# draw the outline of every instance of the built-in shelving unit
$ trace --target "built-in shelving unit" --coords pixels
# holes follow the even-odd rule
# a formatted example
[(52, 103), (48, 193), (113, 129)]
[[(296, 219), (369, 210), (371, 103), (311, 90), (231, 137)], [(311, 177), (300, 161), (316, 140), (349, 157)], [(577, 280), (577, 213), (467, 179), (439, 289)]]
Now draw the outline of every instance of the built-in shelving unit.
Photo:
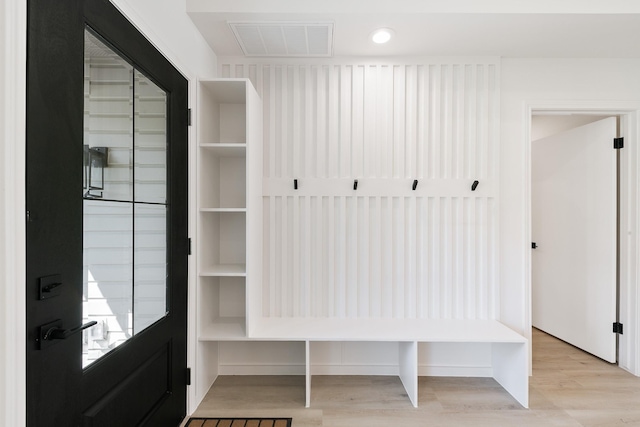
[[(417, 385), (422, 363), (433, 346), (473, 346), (483, 351), (482, 365), (474, 366), (495, 379), (525, 407), (528, 403), (528, 340), (498, 321), (496, 310), (496, 180), (483, 164), (492, 152), (480, 133), (476, 146), (487, 153), (459, 160), (455, 175), (445, 168), (438, 174), (421, 169), (434, 159), (419, 157), (441, 149), (442, 140), (429, 140), (433, 150), (397, 138), (361, 139), (362, 145), (349, 147), (359, 126), (340, 128), (362, 114), (353, 113), (362, 99), (349, 90), (342, 91), (330, 76), (329, 97), (313, 95), (311, 79), (300, 80), (281, 69), (262, 75), (266, 126), (262, 133), (262, 102), (248, 79), (234, 78), (199, 82), (197, 216), (197, 364), (195, 401), (201, 399), (219, 374), (306, 375), (306, 406), (311, 406), (312, 375), (370, 374), (399, 376), (414, 407), (418, 405)], [(392, 166), (392, 161), (406, 161), (404, 173), (390, 173), (383, 166)], [(353, 102), (337, 103), (340, 97), (353, 95)], [(365, 177), (358, 165), (361, 160), (370, 170)], [(390, 150), (399, 146), (410, 155)], [(375, 130), (377, 126), (362, 127), (366, 132)]]
[[(261, 123), (259, 99), (250, 82), (245, 79), (227, 79), (223, 80), (203, 80), (199, 82), (198, 173), (197, 197), (198, 201), (197, 252), (198, 279), (197, 283), (198, 315), (197, 338), (199, 343), (247, 339), (247, 289), (250, 281), (260, 278), (261, 262), (258, 252), (249, 250), (248, 239), (253, 246), (260, 237), (261, 209)], [(252, 227), (254, 231), (249, 239), (249, 231)]]

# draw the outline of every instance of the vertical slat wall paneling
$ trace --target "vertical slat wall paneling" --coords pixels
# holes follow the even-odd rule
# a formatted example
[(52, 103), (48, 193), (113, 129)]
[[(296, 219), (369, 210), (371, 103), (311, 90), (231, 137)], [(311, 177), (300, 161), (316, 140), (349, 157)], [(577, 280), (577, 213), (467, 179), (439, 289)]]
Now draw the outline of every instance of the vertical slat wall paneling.
[(325, 302), (327, 306), (325, 309), (325, 315), (328, 317), (335, 317), (335, 306), (333, 303), (335, 299), (336, 267), (336, 246), (335, 235), (332, 230), (335, 230), (335, 197), (328, 197), (327, 210), (325, 216), (327, 224), (327, 230), (324, 236), (327, 244), (327, 263), (326, 267), (327, 275), (327, 280), (323, 285), (326, 289), (326, 298)]
[(351, 131), (351, 82), (352, 66), (341, 67), (340, 82), (340, 119), (339, 123), (340, 135), (340, 159), (340, 177), (350, 177), (351, 155), (352, 147), (350, 143)]
[(339, 175), (340, 156), (339, 145), (339, 107), (339, 67), (335, 66), (329, 66), (328, 113), (328, 143), (329, 145), (328, 160), (329, 165), (327, 178), (337, 178)]
[(404, 101), (406, 97), (406, 87), (404, 66), (393, 66), (393, 129), (394, 130), (392, 143), (393, 151), (393, 169), (392, 178), (400, 178), (404, 177), (404, 161), (405, 143), (406, 143), (404, 130), (405, 106)]
[[(262, 97), (264, 108), (264, 251), (262, 317), (393, 318), (496, 318), (499, 295), (497, 269), (499, 220), (498, 215), (499, 62), (489, 59), (413, 64), (340, 64), (318, 61), (301, 65), (291, 63), (221, 63), (221, 77), (249, 77)], [(474, 180), (481, 182), (475, 192), (470, 191)], [(417, 190), (412, 190), (413, 179), (419, 179)], [(353, 189), (353, 180), (358, 179), (358, 190)], [(294, 191), (293, 180), (298, 179), (298, 189)]]
[(381, 148), (382, 164), (382, 170), (380, 174), (381, 178), (391, 178), (393, 175), (393, 144), (391, 143), (393, 136), (393, 123), (389, 122), (393, 109), (393, 66), (383, 66), (381, 70), (382, 76), (382, 82), (379, 89), (382, 94), (381, 110), (378, 119), (381, 124), (381, 130), (379, 142)]
[(382, 271), (381, 292), (382, 296), (381, 301), (381, 316), (387, 318), (392, 316), (393, 312), (392, 308), (393, 294), (393, 279), (392, 258), (393, 254), (392, 237), (392, 198), (388, 197), (382, 198), (381, 214), (382, 212), (381, 228), (382, 232), (380, 245), (383, 249), (381, 254), (381, 258), (379, 261), (382, 266)]
[(425, 219), (426, 214), (425, 198), (420, 197), (416, 199), (416, 302), (416, 318), (424, 318), (428, 317), (428, 311), (425, 305), (429, 303), (428, 294), (426, 286), (427, 282), (427, 261), (428, 257), (427, 246), (427, 228)]

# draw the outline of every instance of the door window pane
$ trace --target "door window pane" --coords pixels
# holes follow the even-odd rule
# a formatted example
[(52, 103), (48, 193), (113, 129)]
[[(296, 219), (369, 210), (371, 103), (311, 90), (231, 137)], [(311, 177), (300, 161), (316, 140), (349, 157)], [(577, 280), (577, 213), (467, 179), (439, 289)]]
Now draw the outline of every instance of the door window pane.
[(83, 254), (84, 274), (83, 323), (94, 320), (99, 324), (84, 331), (83, 350), (83, 364), (86, 366), (118, 346), (132, 336), (133, 328), (131, 315), (133, 304), (133, 225), (131, 219), (133, 215), (133, 204), (116, 202), (90, 200), (84, 199), (83, 204)]
[(166, 178), (167, 142), (166, 93), (140, 72), (135, 70), (134, 87), (135, 99), (134, 103), (135, 117), (134, 139), (135, 143), (135, 162), (134, 166), (135, 188), (135, 200), (140, 202), (159, 203), (166, 204)]
[(130, 338), (167, 315), (167, 202), (166, 198), (167, 158), (167, 94), (147, 77), (133, 67), (90, 30), (85, 30), (85, 42), (83, 198), (84, 214), (83, 245), (84, 271), (83, 322), (95, 320), (98, 324), (84, 331), (83, 352), (83, 368), (87, 366)]
[(84, 197), (129, 201), (133, 200), (133, 108), (133, 67), (90, 32), (85, 30), (84, 131)]
[(167, 222), (166, 205), (135, 204), (134, 261), (134, 334), (141, 331), (166, 315), (167, 311), (167, 285), (167, 265), (166, 230)]

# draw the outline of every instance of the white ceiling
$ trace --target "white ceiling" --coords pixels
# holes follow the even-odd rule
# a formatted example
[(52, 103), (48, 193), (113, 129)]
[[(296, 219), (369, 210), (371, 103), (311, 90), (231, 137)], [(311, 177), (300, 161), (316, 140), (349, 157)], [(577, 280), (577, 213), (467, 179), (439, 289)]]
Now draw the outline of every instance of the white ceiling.
[[(227, 21), (274, 21), (335, 22), (333, 55), (337, 57), (453, 56), (550, 57), (590, 58), (640, 58), (640, 1), (634, 0), (351, 0), (187, 0), (187, 12), (218, 56), (242, 56), (242, 52)], [(381, 27), (390, 27), (396, 32), (394, 37), (387, 45), (375, 45), (370, 39), (371, 31)]]

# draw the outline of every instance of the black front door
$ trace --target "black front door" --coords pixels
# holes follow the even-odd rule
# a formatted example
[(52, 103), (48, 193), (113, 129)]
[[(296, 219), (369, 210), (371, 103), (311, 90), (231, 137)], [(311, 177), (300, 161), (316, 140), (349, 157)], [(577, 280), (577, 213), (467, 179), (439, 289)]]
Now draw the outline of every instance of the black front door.
[(187, 209), (187, 80), (106, 0), (28, 0), (27, 127), (27, 421), (29, 426), (178, 426), (186, 412)]

